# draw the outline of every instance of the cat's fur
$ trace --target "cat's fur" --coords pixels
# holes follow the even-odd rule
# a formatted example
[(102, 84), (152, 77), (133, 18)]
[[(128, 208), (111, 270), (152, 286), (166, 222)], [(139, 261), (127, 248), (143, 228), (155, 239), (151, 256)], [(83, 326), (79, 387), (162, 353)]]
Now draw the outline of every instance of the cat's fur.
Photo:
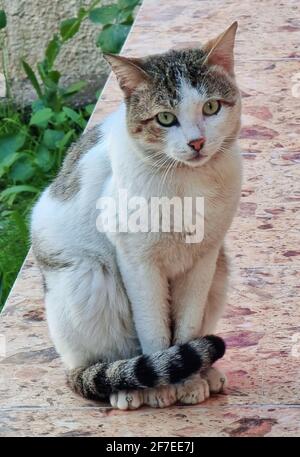
[[(74, 390), (89, 398), (103, 398), (110, 395), (112, 405), (121, 408), (135, 408), (144, 403), (156, 406), (165, 406), (175, 402), (194, 403), (206, 399), (210, 391), (219, 390), (222, 384), (218, 372), (208, 367), (225, 352), (222, 339), (213, 336), (200, 338), (214, 331), (225, 301), (228, 271), (227, 259), (224, 248), (224, 237), (230, 225), (239, 200), (241, 181), (241, 162), (237, 139), (240, 126), (241, 102), (233, 71), (233, 45), (237, 26), (235, 22), (225, 33), (198, 49), (174, 51), (141, 59), (127, 59), (117, 56), (107, 55), (124, 93), (125, 103), (102, 123), (83, 135), (79, 142), (72, 146), (56, 179), (44, 192), (33, 210), (32, 219), (32, 246), (44, 276), (47, 314), (50, 332), (56, 348), (69, 370), (68, 381)], [(118, 197), (118, 189), (126, 189), (129, 197), (142, 196), (149, 200), (152, 196), (205, 197), (205, 231), (202, 243), (187, 244), (184, 233), (98, 233), (96, 222), (99, 212), (96, 207), (97, 199), (102, 196)], [(161, 111), (175, 112), (180, 124), (169, 128), (159, 126), (154, 116)], [(222, 99), (222, 108), (218, 114), (204, 119), (201, 108), (207, 99)], [(191, 160), (194, 153), (188, 143), (200, 136), (206, 136), (202, 159)]]

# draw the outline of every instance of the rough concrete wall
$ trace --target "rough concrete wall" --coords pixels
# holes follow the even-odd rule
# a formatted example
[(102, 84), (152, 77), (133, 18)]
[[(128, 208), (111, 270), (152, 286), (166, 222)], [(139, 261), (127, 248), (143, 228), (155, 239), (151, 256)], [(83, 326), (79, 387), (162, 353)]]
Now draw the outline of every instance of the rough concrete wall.
[[(58, 31), (60, 22), (65, 19), (73, 17), (80, 6), (90, 4), (92, 0), (1, 0), (2, 6), (7, 13), (8, 25), (6, 29), (6, 34), (9, 62), (9, 73), (12, 83), (12, 91), (14, 96), (19, 103), (26, 103), (35, 96), (25, 76), (19, 59), (24, 58), (30, 65), (34, 66), (38, 60), (42, 59), (45, 48), (54, 33)], [(86, 100), (91, 100), (96, 92), (103, 84), (108, 73), (108, 68), (101, 55), (100, 49), (96, 47), (95, 41), (101, 26), (97, 26), (86, 20), (82, 25), (78, 34), (65, 45), (59, 57), (57, 67), (63, 76), (62, 80), (65, 85), (82, 79), (88, 81), (88, 88), (82, 97)], [(110, 1), (103, 1), (102, 4), (110, 3)]]

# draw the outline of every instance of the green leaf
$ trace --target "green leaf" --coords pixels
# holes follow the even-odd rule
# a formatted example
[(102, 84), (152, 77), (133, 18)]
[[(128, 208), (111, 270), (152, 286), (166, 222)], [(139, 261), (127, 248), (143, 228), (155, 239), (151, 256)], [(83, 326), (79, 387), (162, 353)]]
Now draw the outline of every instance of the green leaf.
[(132, 13), (132, 10), (124, 9), (126, 10), (120, 10), (118, 17), (118, 23), (122, 23), (128, 25), (132, 25), (132, 24), (134, 20)]
[(45, 108), (44, 102), (42, 100), (38, 99), (34, 101), (33, 101), (31, 105), (32, 111), (33, 113), (38, 111), (44, 108)]
[(73, 129), (69, 131), (68, 131), (61, 140), (57, 143), (59, 148), (60, 149), (62, 150), (69, 144), (72, 137), (75, 132)]
[(23, 237), (24, 243), (26, 243), (28, 239), (28, 230), (27, 225), (23, 217), (18, 210), (13, 210), (15, 211), (11, 211), (10, 215), (11, 217), (14, 221), (20, 232), (22, 237)]
[(105, 52), (118, 53), (121, 49), (130, 29), (130, 26), (122, 24), (117, 24), (115, 25), (111, 25), (104, 27), (97, 39), (97, 45), (101, 47), (102, 51)]
[(43, 81), (45, 82), (47, 78), (47, 62), (43, 61), (44, 62), (38, 62), (37, 64), (37, 68), (40, 76), (42, 80)]
[(72, 84), (64, 90), (63, 95), (64, 96), (69, 96), (77, 93), (85, 87), (87, 83), (84, 81), (79, 81), (77, 82)]
[(78, 19), (81, 20), (87, 15), (87, 10), (85, 8), (81, 7), (80, 6), (78, 13)]
[(54, 115), (54, 119), (55, 123), (59, 125), (64, 124), (67, 118), (65, 113), (63, 112), (58, 112), (60, 113), (55, 113)]
[(85, 128), (86, 124), (86, 122), (81, 115), (74, 110), (68, 107), (63, 107), (63, 110), (65, 113), (69, 118), (83, 129)]
[(12, 155), (17, 151), (24, 145), (26, 138), (25, 134), (20, 133), (16, 133), (14, 134), (10, 134), (0, 137), (0, 163), (6, 158)]
[(1, 178), (8, 172), (11, 167), (19, 158), (19, 154), (16, 152), (4, 158), (0, 163), (0, 178)]
[(13, 166), (9, 174), (10, 178), (14, 180), (15, 181), (19, 181), (24, 182), (30, 179), (34, 174), (34, 168), (31, 163), (29, 159), (27, 158), (28, 159), (23, 159), (16, 162)]
[[(49, 71), (46, 67), (45, 62), (41, 62), (37, 64), (37, 69), (38, 67), (39, 74), (46, 87), (46, 89), (50, 89), (52, 91), (56, 91), (58, 82), (61, 76), (60, 72), (56, 71), (57, 70)], [(45, 95), (47, 98), (47, 92), (45, 89)]]
[(0, 10), (0, 29), (2, 29), (6, 27), (7, 22), (6, 15), (4, 10)]
[(64, 136), (64, 132), (59, 130), (56, 130), (49, 129), (45, 130), (43, 138), (43, 143), (48, 149), (52, 150), (58, 147), (57, 144)]
[(118, 0), (118, 7), (121, 9), (130, 8), (132, 9), (140, 3), (140, 0)]
[(95, 23), (108, 24), (113, 24), (118, 16), (119, 10), (117, 5), (107, 5), (90, 11), (89, 16), (90, 20)]
[(38, 148), (36, 155), (35, 162), (36, 164), (42, 171), (47, 172), (52, 168), (54, 162), (54, 158), (51, 154), (49, 150), (45, 145), (41, 144)]
[(40, 192), (39, 189), (33, 186), (29, 185), (15, 185), (17, 186), (12, 186), (7, 189), (6, 189), (0, 193), (0, 199), (2, 200), (6, 199), (12, 195), (15, 195), (23, 192), (38, 193)]
[(63, 110), (64, 112), (69, 118), (75, 122), (79, 119), (80, 115), (74, 110), (68, 107), (63, 107)]
[(35, 125), (40, 127), (44, 127), (47, 126), (48, 122), (52, 117), (53, 116), (53, 112), (51, 108), (44, 108), (40, 110), (35, 112), (32, 116), (30, 120), (30, 125)]
[(40, 98), (42, 98), (43, 94), (42, 93), (41, 88), (34, 72), (27, 62), (23, 60), (22, 61), (23, 68), (32, 85)]
[(71, 18), (63, 21), (60, 26), (60, 33), (63, 40), (64, 41), (66, 41), (74, 36), (78, 31), (80, 27), (81, 21), (77, 18)]
[(95, 106), (95, 104), (88, 104), (85, 108), (85, 110), (88, 116), (91, 116), (94, 110)]
[(61, 44), (59, 37), (56, 34), (54, 37), (49, 43), (46, 50), (45, 54), (50, 68), (53, 66), (55, 60), (58, 55), (60, 50)]
[(48, 73), (48, 77), (56, 86), (57, 84), (58, 83), (61, 76), (61, 73), (59, 71), (53, 70)]

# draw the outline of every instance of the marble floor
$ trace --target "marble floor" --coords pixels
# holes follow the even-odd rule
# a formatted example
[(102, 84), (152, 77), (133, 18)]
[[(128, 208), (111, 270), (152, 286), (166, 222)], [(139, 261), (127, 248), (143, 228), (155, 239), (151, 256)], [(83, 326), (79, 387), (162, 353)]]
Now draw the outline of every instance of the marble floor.
[[(239, 21), (236, 51), (236, 71), (243, 98), (243, 124), (241, 139), (244, 161), (244, 179), (239, 210), (228, 236), (228, 244), (233, 262), (233, 268), (227, 308), (218, 330), (226, 340), (228, 349), (224, 359), (218, 363), (228, 374), (229, 386), (224, 394), (215, 396), (203, 404), (191, 407), (177, 406), (163, 410), (145, 408), (131, 412), (114, 411), (110, 407), (79, 398), (66, 388), (63, 368), (52, 346), (45, 323), (40, 273), (30, 252), (26, 260), (0, 319), (0, 436), (7, 436), (213, 436), (300, 436), (300, 308), (299, 303), (300, 281), (300, 238), (299, 234), (300, 180), (300, 6), (299, 0), (255, 0), (248, 2), (232, 0), (169, 0), (145, 0), (124, 48), (124, 54), (137, 56), (179, 47), (192, 46), (217, 34), (235, 20)], [(94, 125), (117, 106), (121, 95), (114, 78), (110, 78), (90, 122)]]

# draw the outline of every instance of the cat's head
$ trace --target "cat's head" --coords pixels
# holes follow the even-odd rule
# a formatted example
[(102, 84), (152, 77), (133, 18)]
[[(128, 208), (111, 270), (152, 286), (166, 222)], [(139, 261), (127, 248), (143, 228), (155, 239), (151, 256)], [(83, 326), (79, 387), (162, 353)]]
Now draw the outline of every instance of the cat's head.
[(129, 133), (147, 159), (160, 163), (173, 159), (192, 167), (202, 166), (215, 154), (224, 152), (229, 143), (238, 136), (240, 125), (241, 101), (234, 75), (234, 57), (233, 52), (237, 23), (236, 21), (223, 33), (203, 46), (195, 49), (173, 50), (163, 54), (136, 59), (108, 54), (106, 57), (118, 79), (120, 86), (124, 93), (127, 111), (127, 125)]

